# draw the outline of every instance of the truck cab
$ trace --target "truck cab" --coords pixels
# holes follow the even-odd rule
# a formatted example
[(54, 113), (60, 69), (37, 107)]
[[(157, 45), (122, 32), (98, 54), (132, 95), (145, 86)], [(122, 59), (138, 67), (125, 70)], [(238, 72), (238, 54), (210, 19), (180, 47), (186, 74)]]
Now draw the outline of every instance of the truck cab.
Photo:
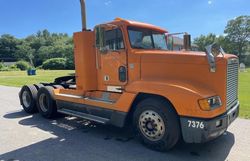
[(43, 83), (23, 87), (19, 95), (21, 103), (25, 111), (32, 113), (38, 110), (45, 118), (51, 118), (61, 113), (86, 119), (100, 123), (123, 127), (127, 124), (133, 126), (136, 134), (145, 145), (156, 150), (169, 150), (182, 138), (189, 143), (202, 143), (217, 138), (226, 131), (228, 126), (237, 118), (239, 109), (238, 92), (238, 58), (230, 54), (225, 54), (221, 47), (215, 44), (208, 46), (206, 52), (196, 52), (188, 50), (172, 51), (167, 48), (166, 35), (168, 31), (154, 25), (117, 18), (114, 21), (98, 25), (92, 30), (84, 30), (74, 34), (75, 77), (58, 78), (54, 83)]

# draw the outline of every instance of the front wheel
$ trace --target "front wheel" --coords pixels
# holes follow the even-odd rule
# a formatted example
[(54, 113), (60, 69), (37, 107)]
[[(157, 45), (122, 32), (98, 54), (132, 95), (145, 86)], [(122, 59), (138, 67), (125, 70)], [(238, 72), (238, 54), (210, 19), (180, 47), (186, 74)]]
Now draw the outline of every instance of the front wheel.
[(180, 137), (180, 130), (178, 117), (174, 109), (170, 103), (164, 99), (160, 98), (149, 98), (144, 100), (138, 104), (134, 113), (133, 122), (136, 132), (137, 135), (144, 145), (154, 150), (161, 151), (166, 151), (174, 147), (178, 141)]

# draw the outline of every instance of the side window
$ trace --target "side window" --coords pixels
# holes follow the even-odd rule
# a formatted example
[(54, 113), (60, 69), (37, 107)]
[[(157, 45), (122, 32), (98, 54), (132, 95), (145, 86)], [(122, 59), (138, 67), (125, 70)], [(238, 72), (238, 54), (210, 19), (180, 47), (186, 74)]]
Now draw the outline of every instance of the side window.
[(122, 33), (120, 29), (113, 29), (115, 30), (111, 30), (105, 31), (105, 46), (107, 50), (117, 50), (124, 49), (124, 45)]

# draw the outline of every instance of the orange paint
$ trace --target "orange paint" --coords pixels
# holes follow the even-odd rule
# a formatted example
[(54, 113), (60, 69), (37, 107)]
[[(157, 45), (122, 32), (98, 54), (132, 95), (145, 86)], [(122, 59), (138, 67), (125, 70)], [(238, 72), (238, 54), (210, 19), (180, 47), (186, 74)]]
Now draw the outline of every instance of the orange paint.
[[(85, 31), (74, 34), (75, 50), (76, 76), (76, 80), (77, 86), (76, 90), (55, 90), (55, 99), (95, 106), (108, 109), (125, 112), (129, 112), (132, 104), (138, 94), (143, 93), (153, 94), (163, 96), (171, 102), (179, 115), (186, 116), (204, 118), (211, 118), (220, 115), (226, 111), (226, 81), (227, 59), (235, 57), (235, 56), (227, 54), (223, 57), (221, 55), (216, 58), (216, 73), (209, 72), (209, 66), (206, 54), (201, 52), (181, 51), (166, 51), (154, 50), (132, 49), (129, 40), (127, 28), (129, 26), (151, 29), (165, 34), (167, 31), (158, 27), (148, 24), (120, 19), (117, 19), (106, 24), (111, 24), (104, 29), (111, 30), (115, 27), (121, 29), (125, 48), (118, 51), (109, 51), (103, 55), (95, 46), (95, 38), (94, 31)], [(222, 103), (222, 107), (216, 109), (211, 111), (204, 111), (199, 108), (198, 100), (216, 95), (220, 96)], [(127, 81), (123, 82), (119, 81), (119, 77), (118, 68), (123, 65), (127, 70)], [(87, 99), (88, 97), (95, 98), (102, 98), (107, 92), (110, 99), (114, 101), (113, 104)], [(109, 86), (119, 86), (123, 92), (117, 93), (107, 90)], [(83, 98), (71, 98), (59, 94), (69, 94), (79, 96)]]

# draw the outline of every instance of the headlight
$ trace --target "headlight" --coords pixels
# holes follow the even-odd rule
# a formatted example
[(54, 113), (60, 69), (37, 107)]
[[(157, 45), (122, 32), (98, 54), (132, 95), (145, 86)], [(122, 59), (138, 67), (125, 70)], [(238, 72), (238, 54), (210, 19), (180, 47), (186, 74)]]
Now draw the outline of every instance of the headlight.
[(198, 101), (201, 109), (207, 111), (208, 111), (212, 110), (221, 106), (222, 104), (221, 100), (219, 96), (212, 96), (214, 97), (210, 97), (208, 98), (202, 99)]

